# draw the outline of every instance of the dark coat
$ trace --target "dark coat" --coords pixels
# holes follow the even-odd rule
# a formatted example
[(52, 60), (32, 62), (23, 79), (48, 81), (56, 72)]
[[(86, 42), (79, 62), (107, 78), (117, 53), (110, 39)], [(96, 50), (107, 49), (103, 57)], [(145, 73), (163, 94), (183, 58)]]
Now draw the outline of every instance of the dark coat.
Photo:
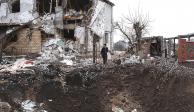
[(108, 47), (104, 47), (101, 49), (101, 53), (102, 57), (107, 56), (108, 51)]

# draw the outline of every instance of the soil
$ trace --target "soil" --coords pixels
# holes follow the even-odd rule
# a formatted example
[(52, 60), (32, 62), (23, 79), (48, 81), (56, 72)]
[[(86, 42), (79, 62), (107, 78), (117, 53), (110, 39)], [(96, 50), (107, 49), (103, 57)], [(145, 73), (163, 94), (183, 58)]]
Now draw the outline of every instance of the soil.
[[(186, 72), (191, 69), (184, 68), (168, 69), (159, 69), (159, 67), (153, 65), (133, 64), (129, 64), (125, 65), (114, 65), (105, 67), (101, 65), (96, 65), (78, 68), (74, 68), (70, 71), (63, 72), (68, 68), (61, 66), (52, 66), (52, 71), (59, 70), (61, 73), (53, 72), (51, 74), (56, 73), (55, 77), (48, 77), (50, 72), (40, 72), (39, 68), (34, 68), (36, 72), (34, 73), (32, 72), (16, 74), (1, 74), (0, 77), (1, 81), (0, 86), (1, 87), (0, 98), (2, 101), (7, 102), (11, 105), (13, 110), (21, 111), (20, 102), (28, 99), (40, 103), (45, 104), (40, 108), (43, 108), (49, 112), (111, 112), (116, 107), (120, 108), (126, 112), (130, 112), (135, 109), (139, 112), (194, 112), (194, 80), (192, 72)], [(174, 71), (179, 71), (178, 73)]]

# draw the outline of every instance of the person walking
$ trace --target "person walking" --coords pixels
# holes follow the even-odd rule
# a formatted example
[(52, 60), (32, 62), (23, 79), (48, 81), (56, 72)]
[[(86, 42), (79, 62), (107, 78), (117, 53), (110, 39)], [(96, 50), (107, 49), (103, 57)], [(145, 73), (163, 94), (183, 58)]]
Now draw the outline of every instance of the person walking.
[(108, 47), (107, 48), (105, 43), (103, 47), (101, 50), (101, 55), (103, 59), (103, 64), (106, 64), (107, 63), (107, 59)]

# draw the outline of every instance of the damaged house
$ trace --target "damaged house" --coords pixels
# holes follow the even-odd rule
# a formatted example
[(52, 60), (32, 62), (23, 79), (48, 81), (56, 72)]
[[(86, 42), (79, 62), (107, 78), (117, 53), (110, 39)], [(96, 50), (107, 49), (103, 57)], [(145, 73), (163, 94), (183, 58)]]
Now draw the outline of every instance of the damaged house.
[(145, 58), (149, 55), (152, 57), (158, 56), (160, 57), (162, 56), (163, 48), (163, 37), (161, 36), (155, 36), (151, 37), (143, 37), (141, 40), (141, 51), (140, 49), (139, 54), (141, 58)]
[(0, 0), (0, 30), (1, 28), (0, 37), (1, 41), (0, 45), (1, 55), (3, 50), (6, 54), (13, 55), (24, 55), (30, 53), (37, 53), (41, 52), (42, 45), (49, 39), (54, 38), (59, 38), (63, 40), (66, 46), (72, 46), (74, 49), (83, 54), (92, 54), (96, 56), (105, 42), (112, 51), (113, 45), (113, 29), (112, 25), (113, 21), (113, 8), (114, 4), (107, 0)]

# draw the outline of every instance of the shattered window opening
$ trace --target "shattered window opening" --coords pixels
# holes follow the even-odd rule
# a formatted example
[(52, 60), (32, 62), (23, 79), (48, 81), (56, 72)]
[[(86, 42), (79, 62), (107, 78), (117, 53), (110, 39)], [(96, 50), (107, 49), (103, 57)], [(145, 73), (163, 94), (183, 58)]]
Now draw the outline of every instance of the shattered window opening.
[[(52, 0), (37, 0), (37, 8), (40, 15), (44, 15), (46, 13), (50, 13), (50, 10), (52, 14), (53, 13), (55, 12), (55, 8), (57, 4), (56, 1), (57, 0), (53, 0), (52, 2), (52, 6), (50, 5), (51, 1)], [(59, 6), (63, 3), (60, 3), (63, 1), (59, 0), (58, 4)]]
[(18, 0), (16, 1), (11, 4), (12, 8), (12, 13), (16, 13), (20, 12), (20, 0)]
[(67, 5), (67, 9), (75, 9), (77, 11), (81, 11), (79, 10), (86, 11), (91, 7), (92, 3), (92, 1), (88, 0), (68, 0)]
[(14, 33), (12, 34), (11, 34), (10, 38), (10, 42), (17, 42), (18, 38), (16, 34)]
[(107, 31), (105, 34), (105, 43), (106, 43), (110, 42), (108, 41), (109, 39), (109, 35)]
[(64, 31), (64, 36), (66, 39), (76, 41), (76, 38), (74, 36), (74, 30), (70, 30), (66, 29)]

